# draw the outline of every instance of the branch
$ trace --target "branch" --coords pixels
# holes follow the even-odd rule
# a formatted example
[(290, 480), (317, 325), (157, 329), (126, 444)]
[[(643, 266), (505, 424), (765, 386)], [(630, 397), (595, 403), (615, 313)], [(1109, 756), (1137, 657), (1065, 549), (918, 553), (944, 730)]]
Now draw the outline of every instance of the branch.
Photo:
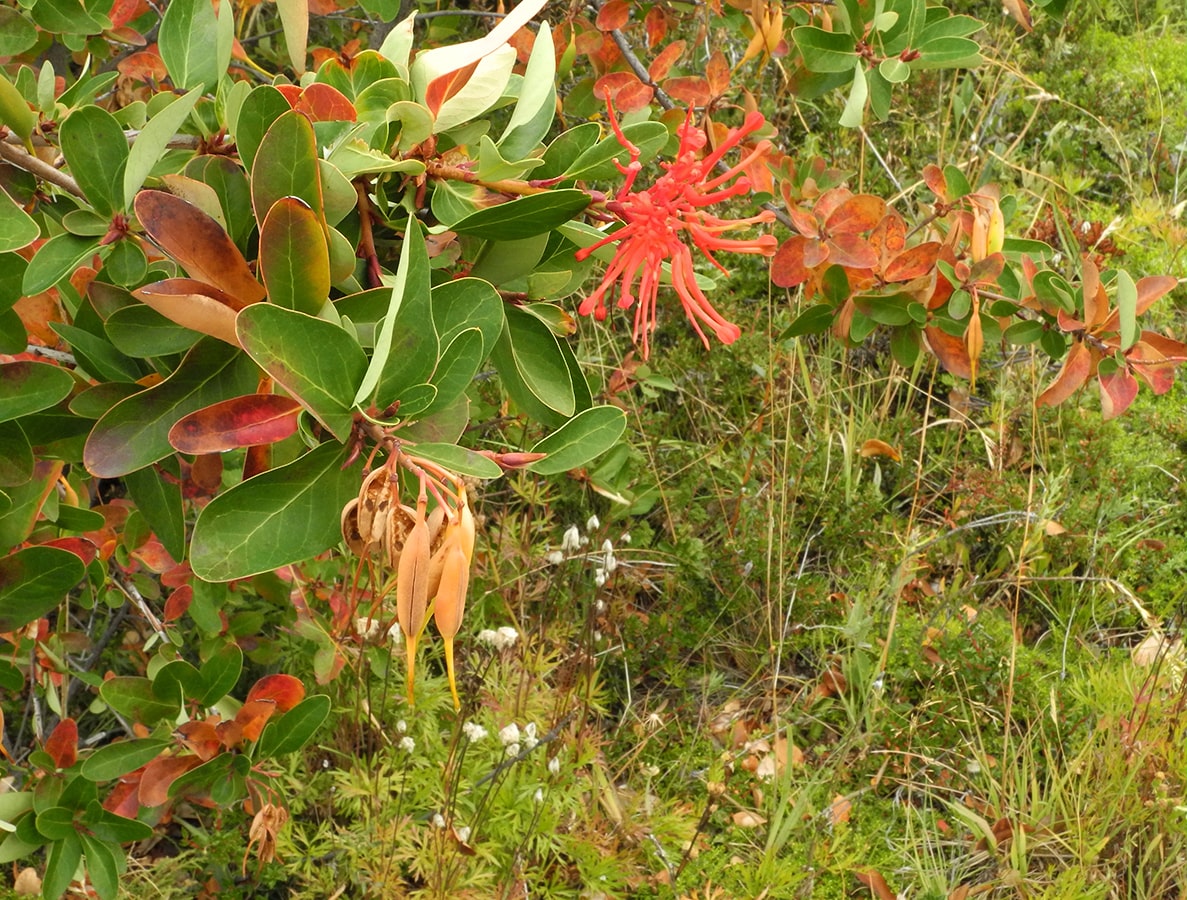
[(28, 172), (39, 178), (56, 186), (81, 199), (86, 199), (85, 195), (74, 179), (66, 173), (59, 170), (50, 164), (31, 154), (21, 147), (4, 141), (0, 141), (0, 158), (23, 170)]

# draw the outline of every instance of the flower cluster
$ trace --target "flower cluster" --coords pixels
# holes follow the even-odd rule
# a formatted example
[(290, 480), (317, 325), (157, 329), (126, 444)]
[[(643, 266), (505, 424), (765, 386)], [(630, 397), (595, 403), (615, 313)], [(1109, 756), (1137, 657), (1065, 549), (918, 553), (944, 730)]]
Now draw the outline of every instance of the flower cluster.
[(746, 219), (726, 219), (710, 214), (705, 208), (751, 191), (751, 180), (741, 172), (761, 162), (771, 148), (769, 141), (760, 141), (738, 164), (716, 175), (715, 166), (747, 136), (764, 126), (764, 117), (757, 112), (749, 114), (740, 128), (730, 130), (714, 151), (701, 155), (708, 141), (705, 132), (693, 125), (690, 113), (678, 131), (680, 142), (676, 159), (662, 164), (665, 172), (646, 190), (633, 190), (641, 166), (639, 149), (626, 138), (608, 101), (609, 119), (618, 141), (630, 152), (630, 163), (624, 166), (616, 162), (626, 181), (605, 207), (625, 224), (591, 246), (578, 250), (577, 259), (584, 259), (599, 248), (612, 243), (618, 246), (600, 285), (580, 304), (579, 313), (603, 320), (607, 314), (606, 298), (617, 293), (617, 305), (625, 310), (635, 305), (634, 340), (641, 345), (644, 359), (649, 356), (649, 337), (656, 324), (657, 297), (665, 261), (669, 262), (671, 279), (689, 320), (708, 349), (709, 342), (701, 326), (706, 325), (726, 345), (736, 340), (742, 331), (723, 318), (709, 302), (697, 282), (690, 245), (695, 246), (724, 275), (730, 274), (713, 255), (717, 251), (773, 256), (778, 243), (771, 234), (749, 239), (724, 238), (723, 233), (774, 220), (774, 213), (766, 210)]

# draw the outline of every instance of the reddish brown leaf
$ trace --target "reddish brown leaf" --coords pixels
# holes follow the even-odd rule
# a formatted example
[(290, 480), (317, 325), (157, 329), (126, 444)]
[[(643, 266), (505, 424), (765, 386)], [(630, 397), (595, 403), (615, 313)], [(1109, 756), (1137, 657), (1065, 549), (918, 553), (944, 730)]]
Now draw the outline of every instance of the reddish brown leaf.
[(598, 79), (593, 88), (593, 94), (598, 99), (616, 101), (619, 94), (627, 87), (641, 83), (638, 78), (633, 72), (623, 71), (609, 73)]
[(905, 282), (927, 274), (933, 269), (939, 257), (941, 243), (934, 241), (930, 241), (912, 247), (895, 257), (885, 269), (884, 277), (887, 282)]
[(668, 30), (668, 16), (661, 4), (655, 4), (648, 11), (644, 19), (644, 25), (647, 36), (648, 48), (653, 48), (663, 40)]
[(254, 741), (258, 739), (270, 717), (277, 711), (277, 706), (272, 700), (250, 700), (243, 704), (233, 721), (220, 723), (216, 728), (220, 740), (226, 749), (233, 749), (243, 741)]
[(134, 202), (136, 216), (151, 239), (183, 267), (192, 278), (208, 283), (236, 299), (241, 306), (262, 300), (265, 295), (264, 287), (255, 279), (242, 255), (218, 222), (188, 202), (162, 191), (144, 190), (137, 195)]
[(574, 31), (574, 42), (577, 53), (588, 56), (596, 55), (603, 46), (603, 36), (588, 19), (578, 18), (573, 21)]
[(832, 262), (853, 269), (872, 269), (877, 266), (878, 258), (876, 251), (865, 239), (856, 234), (845, 233), (832, 236), (827, 242), (830, 251), (829, 258)]
[[(677, 40), (666, 46), (653, 60), (648, 69), (650, 77), (653, 82), (658, 82), (666, 78), (671, 68), (678, 60), (683, 53), (686, 45), (683, 40)], [(653, 11), (659, 9), (659, 5), (652, 7)], [(708, 85), (706, 81), (706, 90)]]
[(719, 96), (725, 93), (730, 87), (731, 68), (725, 56), (721, 50), (715, 49), (706, 64), (705, 75), (709, 83), (713, 96)]
[(281, 712), (286, 712), (298, 704), (305, 697), (305, 688), (300, 680), (290, 675), (282, 674), (276, 674), (263, 677), (255, 683), (248, 693), (247, 701), (266, 700), (274, 702)]
[(1033, 30), (1031, 14), (1025, 0), (1002, 0), (1003, 7), (1006, 11), (1027, 33)]
[(170, 756), (156, 758), (146, 766), (140, 780), (138, 792), (139, 805), (146, 807), (154, 807), (164, 805), (169, 800), (169, 789), (178, 778), (199, 765), (203, 761), (197, 756)]
[(89, 565), (98, 555), (98, 549), (95, 543), (84, 537), (69, 537), (67, 538), (60, 538), (45, 542), (44, 546), (48, 546), (66, 550), (79, 557), (85, 565)]
[(457, 94), (469, 80), (478, 66), (479, 60), (468, 65), (440, 76), (429, 83), (426, 89), (426, 95), (425, 104), (435, 117), (444, 103)]
[(886, 203), (882, 198), (871, 195), (858, 194), (847, 199), (826, 218), (825, 229), (830, 235), (855, 234), (872, 230), (877, 226), (883, 217), (886, 209)]
[(805, 250), (808, 244), (816, 244), (817, 242), (799, 235), (794, 235), (782, 244), (772, 259), (770, 267), (770, 276), (773, 284), (784, 288), (797, 286), (808, 280), (811, 274), (811, 269), (805, 265)]
[(134, 81), (151, 82), (159, 82), (168, 77), (168, 70), (159, 54), (150, 50), (133, 53), (119, 62), (117, 68), (122, 75)]
[(663, 90), (673, 98), (684, 104), (691, 106), (704, 106), (712, 99), (713, 93), (707, 80), (698, 76), (682, 76), (669, 78), (663, 82)]
[(870, 895), (878, 900), (896, 900), (896, 894), (889, 886), (885, 879), (877, 870), (868, 869), (861, 871), (855, 872), (855, 877), (870, 890)]
[(348, 98), (329, 84), (314, 82), (302, 91), (298, 100), (293, 106), (296, 110), (305, 114), (314, 122), (335, 121), (355, 122), (357, 118), (356, 110)]
[(841, 794), (836, 794), (833, 799), (828, 810), (828, 815), (829, 819), (833, 825), (843, 824), (849, 821), (852, 804), (850, 800)]
[(215, 723), (209, 720), (191, 720), (178, 727), (177, 733), (182, 743), (202, 761), (208, 761), (221, 752), (222, 746)]
[(285, 84), (281, 85), (276, 85), (277, 89), (288, 102), (291, 107), (295, 108), (300, 99), (303, 90), (300, 85), (292, 84)]
[(1095, 264), (1089, 256), (1085, 255), (1082, 261), (1082, 290), (1084, 305), (1084, 320), (1089, 330), (1093, 329), (1105, 319), (1108, 312), (1108, 300), (1103, 286), (1100, 281), (1099, 272)]
[(1155, 302), (1175, 287), (1178, 282), (1174, 276), (1165, 275), (1161, 276), (1149, 276), (1141, 278), (1136, 284), (1138, 296), (1136, 307), (1136, 314), (1141, 315)]
[(608, 31), (620, 29), (628, 22), (630, 14), (630, 5), (628, 0), (608, 0), (599, 10), (596, 22), (598, 29), (602, 31)]
[(1074, 341), (1062, 367), (1055, 380), (1042, 393), (1036, 401), (1036, 406), (1056, 406), (1068, 398), (1083, 385), (1091, 373), (1092, 365), (1091, 353), (1082, 341)]
[(654, 96), (654, 88), (636, 80), (633, 84), (629, 84), (619, 91), (615, 101), (616, 108), (623, 113), (635, 112), (646, 108), (651, 102)]
[(43, 750), (53, 758), (56, 767), (60, 769), (67, 769), (77, 761), (78, 735), (77, 723), (71, 718), (65, 718), (60, 721), (46, 740)]
[(887, 265), (893, 258), (902, 253), (906, 245), (906, 225), (901, 216), (893, 210), (888, 210), (886, 214), (870, 234), (869, 242), (877, 251), (883, 266)]
[(1126, 352), (1126, 360), (1137, 375), (1150, 386), (1151, 390), (1157, 395), (1165, 394), (1173, 386), (1175, 366), (1187, 356), (1187, 345), (1150, 331), (1143, 331), (1140, 340)]
[(164, 622), (173, 622), (177, 620), (187, 612), (194, 595), (193, 586), (186, 584), (178, 588), (171, 593), (166, 601), (162, 616)]
[(1137, 380), (1134, 376), (1124, 369), (1119, 369), (1108, 375), (1098, 375), (1100, 390), (1102, 413), (1102, 419), (1107, 421), (1124, 413), (1136, 398), (1139, 388)]
[(941, 168), (933, 164), (929, 164), (922, 170), (922, 178), (925, 184), (940, 201), (945, 202), (950, 202), (948, 195), (945, 177)]
[(959, 378), (968, 380), (971, 376), (971, 372), (964, 342), (962, 338), (949, 334), (936, 326), (927, 326), (924, 330), (926, 341), (932, 352), (939, 360), (945, 370)]
[(298, 426), (297, 419), (302, 407), (296, 400), (275, 394), (252, 394), (219, 402), (184, 416), (174, 424), (169, 433), (170, 443), (181, 452), (189, 454), (218, 453), (249, 446), (274, 443), (295, 433)]
[(248, 447), (245, 455), (242, 476), (243, 480), (270, 470), (272, 466), (272, 445), (263, 444)]

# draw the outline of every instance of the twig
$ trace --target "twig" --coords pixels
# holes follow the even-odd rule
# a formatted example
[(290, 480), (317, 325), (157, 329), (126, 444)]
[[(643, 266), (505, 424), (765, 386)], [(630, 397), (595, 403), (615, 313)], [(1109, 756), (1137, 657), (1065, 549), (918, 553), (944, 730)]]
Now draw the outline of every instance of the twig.
[(36, 345), (27, 345), (25, 352), (43, 357), (68, 366), (77, 367), (77, 362), (74, 356), (70, 353)]
[(168, 643), (169, 639), (162, 624), (155, 614), (149, 607), (147, 603), (133, 583), (112, 566), (110, 573), (112, 581), (137, 608), (147, 621), (159, 639), (164, 643)]
[(21, 147), (0, 140), (0, 158), (23, 170), (28, 172), (41, 179), (57, 186), (80, 199), (86, 199), (85, 195), (74, 179), (69, 175), (29, 153)]
[(493, 769), (473, 784), (470, 790), (472, 792), (484, 784), (492, 780), (507, 769), (526, 758), (538, 748), (547, 744), (557, 739), (562, 731), (572, 722), (576, 715), (576, 710), (570, 712), (557, 723), (550, 731), (540, 738), (535, 745), (524, 749), (516, 755), (501, 762)]

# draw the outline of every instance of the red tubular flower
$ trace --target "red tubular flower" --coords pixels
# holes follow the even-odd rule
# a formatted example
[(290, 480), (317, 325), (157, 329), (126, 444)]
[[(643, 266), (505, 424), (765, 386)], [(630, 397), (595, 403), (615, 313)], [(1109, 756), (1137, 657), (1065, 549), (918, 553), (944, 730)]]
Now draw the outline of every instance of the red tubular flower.
[(691, 246), (695, 246), (722, 274), (730, 275), (713, 254), (717, 251), (773, 256), (778, 244), (771, 234), (747, 239), (724, 238), (723, 233), (774, 220), (774, 213), (767, 211), (745, 219), (724, 219), (706, 212), (706, 207), (751, 192), (751, 182), (741, 172), (762, 159), (772, 147), (767, 140), (760, 141), (741, 161), (723, 173), (715, 173), (715, 165), (747, 136), (762, 127), (765, 118), (758, 112), (751, 113), (740, 128), (732, 129), (717, 148), (703, 157), (699, 155), (708, 141), (703, 131), (691, 123), (691, 111), (678, 132), (680, 144), (675, 160), (661, 164), (665, 172), (645, 191), (632, 190), (640, 169), (639, 150), (624, 135), (608, 101), (609, 120), (619, 142), (631, 153), (629, 165), (616, 164), (627, 180), (606, 207), (623, 221), (623, 226), (591, 246), (577, 250), (577, 259), (583, 260), (600, 247), (613, 243), (618, 245), (601, 283), (581, 304), (578, 312), (604, 320), (607, 314), (606, 298), (618, 294), (617, 305), (625, 310), (635, 304), (634, 340), (641, 345), (644, 359), (649, 356), (649, 337), (656, 324), (656, 308), (663, 261), (670, 261), (672, 281), (689, 320), (708, 349), (709, 345), (702, 322), (726, 345), (736, 340), (742, 331), (717, 313), (696, 282)]

